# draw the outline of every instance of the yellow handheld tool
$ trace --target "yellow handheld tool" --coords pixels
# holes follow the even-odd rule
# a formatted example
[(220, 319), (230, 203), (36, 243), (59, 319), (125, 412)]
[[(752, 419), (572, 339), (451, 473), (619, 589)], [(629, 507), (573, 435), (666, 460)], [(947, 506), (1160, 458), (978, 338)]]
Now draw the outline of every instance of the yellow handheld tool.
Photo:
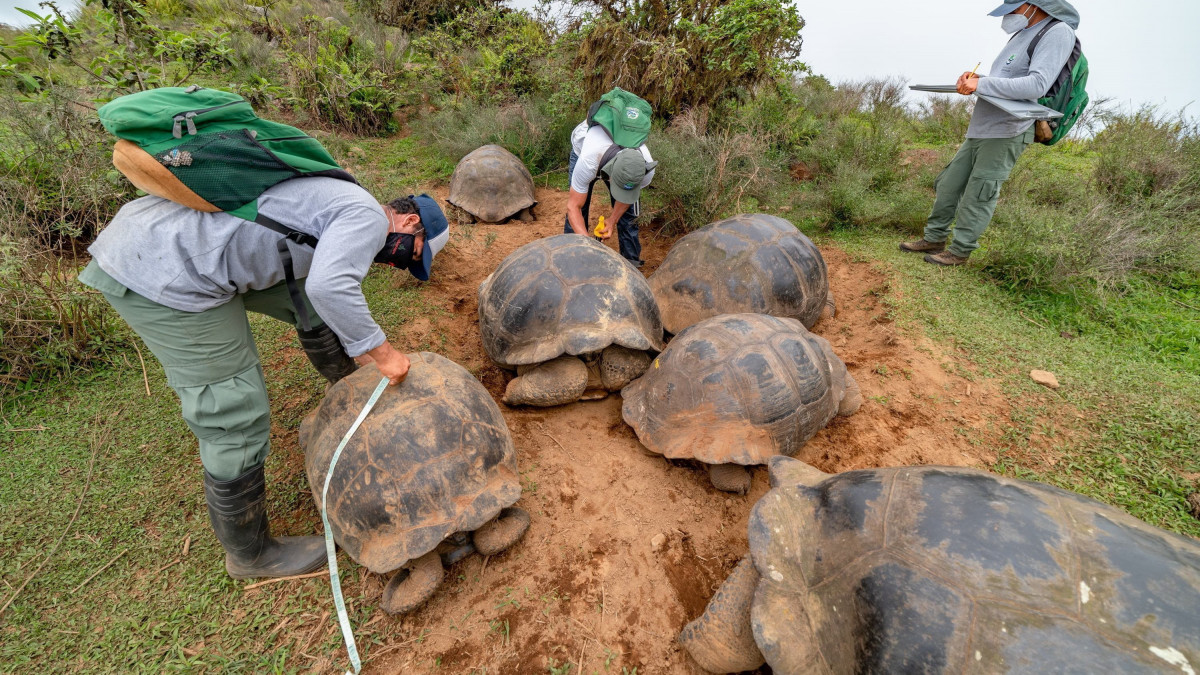
[(608, 234), (608, 230), (606, 226), (604, 217), (600, 216), (596, 226), (595, 227), (592, 234), (598, 239), (602, 239), (604, 235)]

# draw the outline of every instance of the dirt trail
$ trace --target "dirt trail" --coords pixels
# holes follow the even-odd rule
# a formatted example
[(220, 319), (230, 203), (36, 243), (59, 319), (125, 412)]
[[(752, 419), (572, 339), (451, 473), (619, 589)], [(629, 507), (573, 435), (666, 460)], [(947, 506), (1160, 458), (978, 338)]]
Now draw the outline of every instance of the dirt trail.
[[(532, 513), (533, 525), (521, 544), (487, 561), (475, 555), (449, 569), (446, 582), (431, 602), (411, 616), (391, 620), (380, 612), (371, 621), (384, 644), (373, 647), (366, 673), (546, 673), (572, 662), (571, 673), (700, 673), (674, 640), (682, 626), (701, 612), (714, 591), (746, 549), (746, 520), (752, 504), (768, 489), (764, 468), (755, 469), (751, 495), (733, 498), (712, 488), (702, 467), (646, 455), (620, 414), (620, 398), (550, 409), (514, 409), (501, 405), (518, 449), (524, 493), (519, 504)], [(798, 457), (828, 472), (901, 464), (977, 465), (989, 459), (967, 440), (991, 440), (1008, 407), (993, 385), (954, 374), (962, 365), (930, 343), (898, 333), (882, 300), (889, 281), (868, 263), (850, 260), (843, 251), (823, 249), (840, 312), (813, 329), (830, 340), (861, 385), (867, 402), (856, 416), (837, 419), (807, 444)], [(508, 377), (485, 356), (479, 335), (475, 289), (506, 255), (524, 243), (560, 232), (566, 193), (540, 188), (537, 222), (456, 228), (425, 296), (442, 312), (407, 325), (395, 344), (429, 344), (477, 375), (498, 400)], [(671, 241), (643, 232), (647, 275), (663, 260)], [(385, 580), (370, 575), (361, 592), (379, 594)], [(661, 533), (666, 542), (656, 551), (651, 540)], [(593, 214), (607, 211), (598, 197)]]

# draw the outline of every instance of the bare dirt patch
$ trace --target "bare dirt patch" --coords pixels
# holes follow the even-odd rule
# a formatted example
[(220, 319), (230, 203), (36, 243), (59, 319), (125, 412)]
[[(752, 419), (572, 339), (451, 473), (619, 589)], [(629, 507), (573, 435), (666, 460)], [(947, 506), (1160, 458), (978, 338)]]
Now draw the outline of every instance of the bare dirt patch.
[[(700, 673), (674, 640), (684, 623), (697, 616), (746, 549), (746, 521), (751, 506), (768, 489), (764, 468), (754, 469), (750, 495), (738, 498), (713, 489), (702, 466), (646, 454), (620, 415), (619, 396), (550, 409), (502, 408), (517, 446), (524, 493), (519, 503), (534, 517), (529, 533), (513, 549), (487, 560), (474, 555), (449, 569), (445, 584), (428, 604), (409, 616), (392, 619), (378, 610), (358, 632), (372, 634), (366, 673), (547, 673), (571, 663), (570, 673)], [(866, 403), (854, 417), (838, 419), (807, 443), (798, 457), (828, 472), (905, 464), (979, 465), (995, 458), (986, 453), (1010, 407), (993, 384), (974, 378), (962, 359), (898, 330), (889, 314), (887, 277), (867, 262), (854, 261), (838, 249), (824, 248), (840, 312), (813, 329), (830, 340), (862, 387)], [(504, 257), (522, 244), (561, 232), (566, 193), (540, 188), (536, 222), (456, 227), (424, 297), (441, 311), (406, 326), (392, 341), (413, 348), (429, 345), (476, 374), (498, 401), (510, 376), (491, 362), (483, 350), (478, 326), (476, 288)], [(647, 275), (662, 261), (673, 239), (643, 231)], [(368, 574), (362, 582), (347, 589), (348, 597), (378, 598), (385, 580)], [(310, 630), (333, 631), (331, 619), (325, 628), (306, 622), (295, 630), (307, 646)], [(607, 211), (606, 197), (597, 196), (593, 216)], [(338, 665), (323, 658), (309, 665), (321, 669)], [(666, 540), (657, 550), (650, 542), (660, 533)]]

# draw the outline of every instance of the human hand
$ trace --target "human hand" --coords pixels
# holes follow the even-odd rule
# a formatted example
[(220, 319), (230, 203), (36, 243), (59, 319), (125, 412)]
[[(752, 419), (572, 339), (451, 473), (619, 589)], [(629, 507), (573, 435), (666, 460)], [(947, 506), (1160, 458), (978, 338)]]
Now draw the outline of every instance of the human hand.
[(956, 83), (956, 88), (957, 92), (963, 95), (969, 95), (975, 92), (978, 86), (979, 76), (969, 72), (964, 72), (958, 79)]
[(410, 360), (402, 353), (386, 342), (375, 349), (371, 350), (368, 354), (373, 360), (381, 374), (388, 379), (390, 385), (398, 385), (405, 379), (410, 368)]

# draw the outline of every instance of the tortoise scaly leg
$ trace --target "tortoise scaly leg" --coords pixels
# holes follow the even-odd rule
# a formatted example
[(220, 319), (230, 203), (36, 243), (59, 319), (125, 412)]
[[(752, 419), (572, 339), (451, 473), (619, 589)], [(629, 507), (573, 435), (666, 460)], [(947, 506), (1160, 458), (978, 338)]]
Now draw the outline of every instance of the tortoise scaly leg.
[(384, 590), (380, 607), (390, 615), (402, 614), (412, 611), (431, 598), (444, 577), (444, 570), (440, 556), (435, 550), (417, 559), (408, 563), (391, 578)]
[(609, 345), (601, 354), (599, 361), (599, 367), (602, 385), (606, 390), (614, 392), (619, 391), (632, 381), (640, 376), (649, 368), (651, 361), (650, 355), (646, 352), (641, 350), (632, 350), (619, 345)]
[(840, 416), (850, 416), (857, 412), (861, 406), (863, 401), (861, 390), (858, 384), (848, 371), (845, 374), (845, 391), (841, 400), (837, 414)]
[(543, 407), (556, 406), (578, 401), (586, 389), (588, 378), (588, 368), (578, 357), (564, 356), (530, 368), (511, 381), (507, 386), (503, 400), (507, 405), (529, 405)]
[(751, 560), (747, 554), (717, 591), (701, 616), (684, 627), (678, 639), (694, 660), (705, 670), (716, 673), (742, 672), (758, 668), (766, 661), (754, 640), (751, 622), (751, 609), (755, 591), (760, 577)]
[(837, 312), (835, 300), (831, 288), (827, 290), (825, 305), (820, 318), (823, 319), (836, 317)]
[(525, 511), (517, 507), (510, 507), (503, 510), (492, 520), (482, 526), (472, 534), (475, 550), (484, 556), (494, 555), (507, 549), (521, 539), (530, 526), (530, 515)]
[(742, 495), (746, 494), (750, 488), (751, 478), (749, 471), (745, 466), (731, 463), (723, 464), (709, 464), (708, 468), (710, 480), (717, 489), (727, 492), (735, 492)]
[(532, 222), (536, 220), (534, 212), (534, 207), (531, 206), (518, 212), (515, 217), (518, 220), (524, 222)]

